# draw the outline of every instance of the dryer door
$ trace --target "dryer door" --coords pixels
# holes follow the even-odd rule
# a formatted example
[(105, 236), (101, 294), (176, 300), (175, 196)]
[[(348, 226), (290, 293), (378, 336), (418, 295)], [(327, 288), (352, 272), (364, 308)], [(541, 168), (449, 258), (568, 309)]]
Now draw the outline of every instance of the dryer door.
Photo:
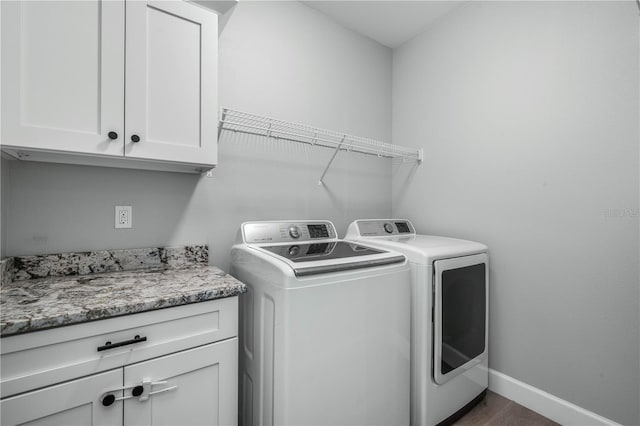
[(456, 258), (434, 261), (434, 315), (433, 324), (434, 354), (433, 375), (436, 383), (442, 384), (480, 362), (479, 358), (487, 351), (488, 293), (488, 256), (484, 253)]

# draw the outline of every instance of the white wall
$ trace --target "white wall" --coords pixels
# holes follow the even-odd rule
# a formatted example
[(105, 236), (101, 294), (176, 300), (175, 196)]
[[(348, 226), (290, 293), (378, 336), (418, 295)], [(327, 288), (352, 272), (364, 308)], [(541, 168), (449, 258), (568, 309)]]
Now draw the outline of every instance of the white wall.
[(424, 147), (426, 162), (412, 171), (393, 171), (394, 215), (412, 219), (420, 232), (460, 237), (488, 243), (491, 251), (490, 367), (613, 420), (630, 425), (640, 424), (639, 401), (639, 175), (639, 71), (638, 8), (630, 2), (471, 2), (454, 11), (426, 33), (394, 51), (393, 84), (393, 142), (398, 144)]
[[(326, 187), (316, 184), (333, 151), (287, 142), (277, 142), (239, 134), (223, 133), (219, 145), (219, 167), (215, 169), (213, 178), (182, 174), (24, 162), (2, 162), (7, 171), (8, 189), (2, 196), (7, 203), (7, 255), (12, 255), (112, 248), (142, 247), (204, 242), (209, 243), (212, 262), (226, 270), (229, 262), (228, 253), (241, 221), (297, 218), (333, 220), (341, 234), (351, 220), (363, 216), (388, 216), (391, 212), (390, 161), (357, 154), (340, 154), (326, 177)], [(391, 51), (367, 39), (341, 28), (316, 11), (295, 2), (242, 2), (221, 19), (219, 66), (220, 105), (292, 121), (382, 140), (389, 140), (391, 133)], [(113, 207), (120, 204), (133, 205), (133, 230), (113, 229)]]
[(8, 171), (4, 159), (0, 159), (0, 164), (0, 259), (4, 258), (7, 251), (7, 240), (5, 237), (7, 229), (7, 204), (6, 200), (8, 191)]
[[(270, 142), (238, 134), (222, 134), (219, 165), (211, 179), (191, 175), (91, 167), (2, 161), (2, 254), (11, 255), (208, 242), (213, 263), (228, 268), (228, 251), (242, 220), (325, 217), (335, 222), (340, 234), (355, 217), (391, 216), (391, 179), (393, 175), (394, 215), (410, 217), (422, 231), (479, 240), (491, 246), (491, 367), (619, 422), (639, 425), (638, 287), (639, 231), (637, 212), (639, 195), (638, 108), (638, 18), (634, 3), (474, 2), (458, 9), (427, 33), (394, 52), (393, 78), (389, 50), (343, 29), (316, 12), (294, 2), (242, 2), (221, 21), (219, 81), (220, 105), (388, 141), (393, 111), (393, 142), (425, 148), (426, 163), (414, 169), (404, 166), (390, 171), (387, 161), (352, 154), (340, 156), (328, 174), (326, 188), (315, 185), (331, 152), (283, 142)], [(133, 204), (134, 229), (113, 230), (113, 205)], [(391, 80), (394, 94), (391, 110)]]

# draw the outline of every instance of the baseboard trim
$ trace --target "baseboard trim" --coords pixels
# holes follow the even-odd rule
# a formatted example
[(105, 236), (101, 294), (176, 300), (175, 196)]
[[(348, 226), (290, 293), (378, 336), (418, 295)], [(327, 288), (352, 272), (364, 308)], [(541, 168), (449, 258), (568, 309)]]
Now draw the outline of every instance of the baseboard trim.
[(564, 426), (577, 426), (592, 425), (621, 426), (620, 424), (578, 406), (518, 380), (497, 371), (489, 369), (489, 389), (494, 392), (518, 403)]

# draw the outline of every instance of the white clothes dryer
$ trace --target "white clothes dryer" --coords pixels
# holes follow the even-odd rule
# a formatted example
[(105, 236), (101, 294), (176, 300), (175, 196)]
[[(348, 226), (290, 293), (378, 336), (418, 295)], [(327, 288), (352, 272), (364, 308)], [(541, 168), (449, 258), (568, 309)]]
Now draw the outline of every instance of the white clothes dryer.
[(328, 221), (271, 221), (243, 223), (232, 251), (232, 274), (247, 285), (249, 291), (240, 298), (240, 343), (239, 408), (241, 425), (408, 425), (410, 418), (410, 269), (405, 256), (391, 250), (371, 248), (362, 244), (338, 240), (334, 225)]
[(488, 247), (476, 242), (450, 238), (417, 234), (411, 222), (404, 219), (355, 220), (349, 225), (345, 239), (386, 250), (392, 250), (405, 254), (410, 261), (412, 278), (411, 326), (412, 330), (411, 391), (411, 424), (415, 426), (451, 424), (484, 398), (488, 385), (488, 302), (489, 298)]

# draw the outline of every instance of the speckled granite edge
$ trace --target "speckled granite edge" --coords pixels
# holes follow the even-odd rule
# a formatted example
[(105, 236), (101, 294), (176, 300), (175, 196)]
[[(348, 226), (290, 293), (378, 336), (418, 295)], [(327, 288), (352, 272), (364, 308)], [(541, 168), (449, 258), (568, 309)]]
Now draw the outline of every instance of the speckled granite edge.
[(71, 253), (64, 253), (44, 255), (20, 256), (4, 259), (2, 265), (2, 283), (50, 277), (55, 277), (150, 269), (179, 268), (195, 265), (208, 265), (208, 248), (205, 244), (162, 248), (150, 248), (111, 250)]
[(132, 271), (95, 274), (76, 277), (51, 277), (27, 281), (14, 281), (0, 289), (0, 338), (14, 335), (160, 309), (239, 295), (247, 291), (246, 286), (235, 278), (214, 266), (194, 265), (183, 268), (167, 269), (159, 271)]
[(8, 283), (13, 281), (13, 265), (14, 263), (13, 258), (5, 258), (0, 260), (0, 284)]

